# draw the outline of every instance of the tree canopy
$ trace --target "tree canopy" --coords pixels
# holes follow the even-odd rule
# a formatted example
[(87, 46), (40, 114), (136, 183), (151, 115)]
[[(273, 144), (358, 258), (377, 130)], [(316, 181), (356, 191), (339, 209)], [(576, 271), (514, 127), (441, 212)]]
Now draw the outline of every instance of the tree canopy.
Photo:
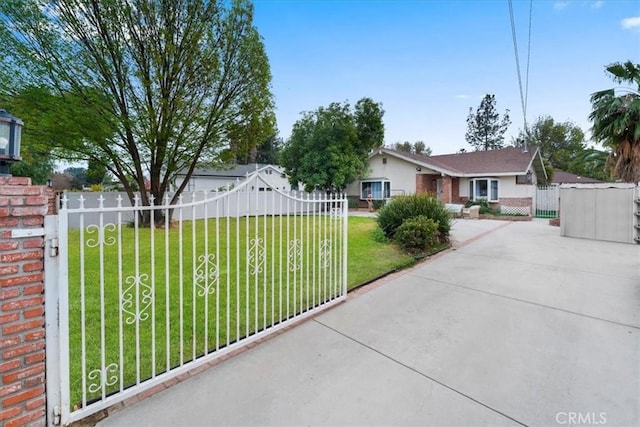
[(384, 139), (383, 109), (381, 104), (375, 102), (369, 98), (362, 98), (356, 104), (354, 109), (347, 103), (332, 103), (327, 107), (319, 107), (316, 111), (303, 113), (302, 117), (294, 124), (291, 135), (281, 152), (280, 159), (292, 184), (303, 183), (306, 191), (317, 189), (325, 191), (341, 191), (350, 183), (363, 176), (368, 170), (368, 155), (372, 149), (383, 145)]
[(474, 113), (472, 108), (469, 109), (469, 114), (467, 118), (467, 130), (465, 137), (468, 143), (473, 146), (476, 151), (483, 151), (502, 148), (504, 145), (504, 135), (506, 131), (511, 123), (509, 116), (509, 110), (506, 110), (501, 120), (499, 114), (496, 109), (496, 102), (495, 95), (487, 93)]
[[(270, 89), (271, 75), (262, 40), (253, 23), (253, 6), (247, 0), (177, 0), (166, 2), (147, 0), (113, 0), (101, 2), (86, 0), (61, 0), (51, 4), (35, 0), (4, 0), (0, 5), (0, 43), (7, 54), (0, 56), (0, 102), (9, 102), (27, 91), (36, 91), (44, 107), (34, 112), (31, 124), (25, 117), (25, 144), (29, 144), (28, 135), (31, 128), (55, 130), (47, 133), (51, 147), (58, 150), (71, 160), (90, 160), (101, 164), (120, 181), (131, 198), (135, 187), (140, 188), (142, 204), (148, 205), (152, 197), (161, 201), (179, 169), (186, 172), (187, 177), (174, 196), (173, 202), (187, 185), (187, 180), (197, 165), (211, 165), (219, 162), (221, 153), (231, 145), (255, 145), (274, 132), (273, 99)], [(144, 182), (149, 179), (150, 189), (146, 190)], [(59, 130), (54, 123), (65, 124)]]
[(592, 129), (592, 138), (612, 150), (608, 161), (613, 173), (617, 178), (626, 182), (640, 182), (640, 65), (628, 61), (623, 63), (617, 62), (607, 66), (606, 71), (616, 84), (624, 84), (628, 87), (606, 89), (595, 93), (591, 95), (592, 111), (589, 117), (593, 124)]
[(561, 122), (556, 122), (551, 116), (539, 116), (527, 131), (521, 129), (517, 141), (517, 146), (525, 143), (530, 146), (534, 145), (539, 147), (543, 158), (549, 162), (553, 168), (568, 171), (573, 160), (585, 150), (585, 135), (581, 128), (575, 124), (569, 121)]
[(394, 149), (398, 151), (406, 152), (428, 156), (432, 155), (432, 149), (426, 145), (423, 141), (417, 141), (413, 143), (407, 141), (401, 142), (396, 142), (393, 146)]
[(277, 134), (273, 134), (267, 138), (264, 142), (257, 147), (255, 161), (256, 163), (265, 164), (279, 164), (280, 152), (284, 144), (284, 143), (281, 137), (277, 136)]
[(594, 148), (586, 148), (576, 155), (571, 162), (566, 170), (577, 175), (589, 177), (604, 181), (611, 181), (612, 177), (609, 165), (607, 164), (608, 152)]

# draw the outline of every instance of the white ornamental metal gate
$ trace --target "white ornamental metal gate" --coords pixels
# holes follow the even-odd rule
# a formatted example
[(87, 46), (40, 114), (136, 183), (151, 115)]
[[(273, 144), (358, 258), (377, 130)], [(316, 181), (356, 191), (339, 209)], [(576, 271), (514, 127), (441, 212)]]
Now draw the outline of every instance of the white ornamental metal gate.
[(49, 420), (66, 424), (83, 418), (198, 366), (287, 325), (292, 321), (333, 305), (347, 297), (347, 201), (345, 196), (286, 193), (273, 188), (256, 173), (229, 192), (187, 195), (171, 206), (167, 197), (162, 205), (142, 206), (137, 199), (132, 207), (126, 207), (121, 197), (110, 207), (101, 195), (96, 206), (87, 206), (82, 195), (77, 202), (63, 196), (57, 219), (57, 241), (50, 238), (52, 255), (48, 257), (47, 296), (51, 309), (47, 320), (48, 400)]
[(559, 216), (560, 200), (560, 193), (559, 186), (555, 185), (550, 186), (537, 186), (535, 192), (535, 217), (542, 218), (556, 218)]

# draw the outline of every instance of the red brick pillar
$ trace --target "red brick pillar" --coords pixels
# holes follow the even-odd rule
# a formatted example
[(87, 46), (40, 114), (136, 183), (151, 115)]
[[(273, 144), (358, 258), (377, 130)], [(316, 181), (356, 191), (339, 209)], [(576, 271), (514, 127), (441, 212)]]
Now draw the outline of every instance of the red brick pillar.
[(442, 177), (442, 189), (443, 187), (442, 196), (442, 202), (445, 203), (452, 203), (452, 177), (446, 175)]
[(46, 186), (32, 186), (30, 178), (0, 177), (0, 376), (2, 380), (0, 386), (0, 426), (42, 425), (46, 422), (45, 365), (44, 264), (44, 238), (42, 234), (45, 214), (53, 213), (54, 203), (54, 191)]

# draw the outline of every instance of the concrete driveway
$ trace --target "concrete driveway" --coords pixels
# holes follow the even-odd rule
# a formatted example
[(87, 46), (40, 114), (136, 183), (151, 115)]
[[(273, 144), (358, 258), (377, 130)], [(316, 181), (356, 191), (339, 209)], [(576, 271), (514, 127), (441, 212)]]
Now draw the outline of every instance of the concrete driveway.
[(587, 425), (640, 426), (640, 246), (559, 237), (559, 228), (549, 227), (546, 221), (518, 222), (459, 220), (452, 229), (457, 248), (350, 295), (347, 302), (171, 388), (113, 414), (99, 423), (104, 426), (125, 425), (435, 425)]

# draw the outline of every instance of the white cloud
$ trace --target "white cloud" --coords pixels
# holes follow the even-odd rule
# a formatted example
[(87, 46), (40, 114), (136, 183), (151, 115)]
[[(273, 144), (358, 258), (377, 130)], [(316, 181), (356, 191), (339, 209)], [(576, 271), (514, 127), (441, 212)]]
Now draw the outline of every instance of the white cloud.
[(597, 9), (601, 8), (604, 4), (604, 1), (594, 1), (591, 5), (591, 7)]
[(464, 94), (459, 94), (454, 97), (457, 99), (470, 99), (471, 97), (470, 95)]
[(640, 31), (640, 16), (636, 16), (638, 17), (632, 17), (626, 18), (621, 21), (621, 27), (625, 29), (636, 30)]
[(556, 1), (553, 6), (555, 10), (562, 10), (569, 6), (570, 2), (568, 1)]

